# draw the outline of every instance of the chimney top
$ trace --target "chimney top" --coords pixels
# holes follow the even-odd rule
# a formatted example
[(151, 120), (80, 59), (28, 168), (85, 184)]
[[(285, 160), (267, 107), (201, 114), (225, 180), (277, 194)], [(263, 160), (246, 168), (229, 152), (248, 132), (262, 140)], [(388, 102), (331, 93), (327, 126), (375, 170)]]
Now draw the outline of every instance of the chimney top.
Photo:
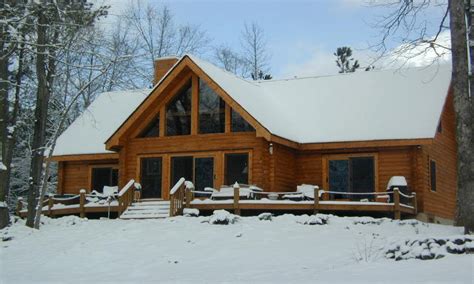
[(173, 56), (169, 56), (165, 57), (161, 57), (155, 60), (154, 63), (154, 76), (153, 85), (157, 84), (165, 75), (174, 65), (179, 59), (177, 57)]

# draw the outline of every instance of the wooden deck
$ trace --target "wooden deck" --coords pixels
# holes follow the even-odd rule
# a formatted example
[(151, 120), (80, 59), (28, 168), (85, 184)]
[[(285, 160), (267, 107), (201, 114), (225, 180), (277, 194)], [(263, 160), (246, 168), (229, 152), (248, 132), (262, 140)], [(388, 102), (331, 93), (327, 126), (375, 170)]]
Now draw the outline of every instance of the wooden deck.
[[(170, 193), (170, 200), (171, 204), (170, 213), (171, 216), (182, 215), (184, 208), (193, 208), (205, 211), (222, 209), (232, 211), (236, 214), (240, 215), (243, 210), (254, 211), (284, 211), (288, 212), (297, 211), (310, 211), (314, 213), (323, 212), (355, 212), (366, 213), (375, 212), (393, 214), (394, 219), (400, 219), (402, 215), (409, 216), (413, 216), (417, 214), (417, 202), (415, 193), (409, 196), (402, 194), (397, 188), (391, 193), (372, 193), (375, 199), (377, 195), (384, 196), (389, 195), (393, 195), (393, 202), (362, 201), (338, 200), (328, 200), (331, 192), (324, 191), (317, 188), (314, 189), (314, 200), (309, 200), (295, 201), (282, 199), (272, 200), (266, 198), (258, 199), (241, 199), (240, 188), (234, 186), (234, 192), (233, 197), (225, 200), (216, 200), (195, 198), (193, 192), (195, 192), (193, 188), (187, 188), (183, 178), (173, 188)], [(272, 194), (282, 196), (287, 194), (287, 192), (279, 192), (265, 193), (263, 192), (258, 195)], [(406, 200), (410, 200), (410, 204), (404, 204), (400, 202), (401, 194)]]

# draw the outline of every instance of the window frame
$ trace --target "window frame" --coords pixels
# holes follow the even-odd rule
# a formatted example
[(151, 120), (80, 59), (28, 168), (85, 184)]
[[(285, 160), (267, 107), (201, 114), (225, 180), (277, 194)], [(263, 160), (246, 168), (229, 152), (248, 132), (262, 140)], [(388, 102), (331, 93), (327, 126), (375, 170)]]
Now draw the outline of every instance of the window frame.
[(109, 168), (111, 169), (111, 174), (110, 179), (112, 179), (112, 173), (115, 169), (117, 172), (117, 186), (119, 185), (120, 181), (120, 176), (119, 165), (115, 164), (95, 164), (93, 165), (89, 165), (89, 175), (88, 180), (89, 188), (87, 189), (89, 193), (93, 190), (94, 183), (93, 177), (93, 173), (94, 169), (98, 169)]

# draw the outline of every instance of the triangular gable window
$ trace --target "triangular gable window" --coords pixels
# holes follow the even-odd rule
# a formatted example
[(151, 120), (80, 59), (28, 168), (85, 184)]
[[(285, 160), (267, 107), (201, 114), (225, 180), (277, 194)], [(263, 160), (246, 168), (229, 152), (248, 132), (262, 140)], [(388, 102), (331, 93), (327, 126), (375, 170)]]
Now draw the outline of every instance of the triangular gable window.
[(159, 134), (160, 114), (158, 113), (156, 117), (144, 130), (139, 136), (141, 138), (154, 137), (158, 137), (159, 135)]
[(241, 115), (232, 109), (231, 116), (231, 131), (234, 132), (251, 132), (255, 131), (254, 127), (247, 122)]
[(208, 133), (225, 133), (225, 103), (223, 99), (214, 92), (203, 80), (199, 80), (199, 133), (205, 134)]
[(166, 136), (181, 135), (189, 135), (191, 132), (191, 114), (192, 96), (191, 79), (185, 85), (172, 100), (166, 107)]

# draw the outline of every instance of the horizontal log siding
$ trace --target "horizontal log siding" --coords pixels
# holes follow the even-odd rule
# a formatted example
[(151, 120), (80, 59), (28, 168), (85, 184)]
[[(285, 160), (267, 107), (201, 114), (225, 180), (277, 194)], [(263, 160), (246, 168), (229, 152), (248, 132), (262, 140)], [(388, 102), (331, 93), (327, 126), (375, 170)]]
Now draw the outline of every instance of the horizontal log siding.
[[(443, 111), (441, 123), (442, 127), (442, 132), (436, 134), (434, 141), (432, 145), (423, 146), (422, 164), (424, 172), (422, 182), (424, 186), (424, 212), (427, 214), (453, 220), (455, 216), (456, 206), (457, 174), (457, 146), (455, 138), (455, 116), (453, 104), (453, 97), (450, 93), (446, 101)], [(433, 159), (436, 163), (436, 171), (437, 181), (436, 192), (431, 191), (430, 180), (430, 172), (429, 163)]]
[(297, 171), (296, 166), (296, 155), (295, 150), (289, 148), (278, 144), (273, 143), (273, 151), (272, 158), (274, 159), (273, 166), (273, 172), (274, 174), (272, 190), (275, 191), (295, 191), (297, 183), (296, 174)]
[(207, 153), (216, 155), (216, 170), (217, 180), (222, 184), (223, 180), (224, 164), (223, 157), (226, 152), (251, 152), (251, 169), (250, 178), (252, 183), (264, 188), (270, 188), (269, 175), (268, 143), (262, 138), (257, 138), (255, 133), (228, 133), (224, 134), (193, 135), (151, 138), (131, 139), (120, 152), (120, 160), (123, 161), (120, 165), (121, 174), (120, 179), (120, 184), (125, 184), (127, 180), (133, 178), (140, 181), (140, 175), (138, 167), (139, 156), (163, 156), (163, 189), (164, 198), (168, 198), (168, 189), (172, 186), (169, 181), (170, 173), (168, 162), (172, 155), (189, 153), (191, 155), (202, 153)]
[(59, 162), (61, 170), (58, 173), (64, 175), (58, 180), (62, 180), (60, 184), (58, 184), (57, 192), (61, 194), (79, 194), (79, 189), (85, 189), (90, 193), (90, 183), (91, 179), (90, 172), (90, 167), (93, 166), (109, 165), (118, 164), (117, 160), (96, 160), (92, 161), (65, 161)]

